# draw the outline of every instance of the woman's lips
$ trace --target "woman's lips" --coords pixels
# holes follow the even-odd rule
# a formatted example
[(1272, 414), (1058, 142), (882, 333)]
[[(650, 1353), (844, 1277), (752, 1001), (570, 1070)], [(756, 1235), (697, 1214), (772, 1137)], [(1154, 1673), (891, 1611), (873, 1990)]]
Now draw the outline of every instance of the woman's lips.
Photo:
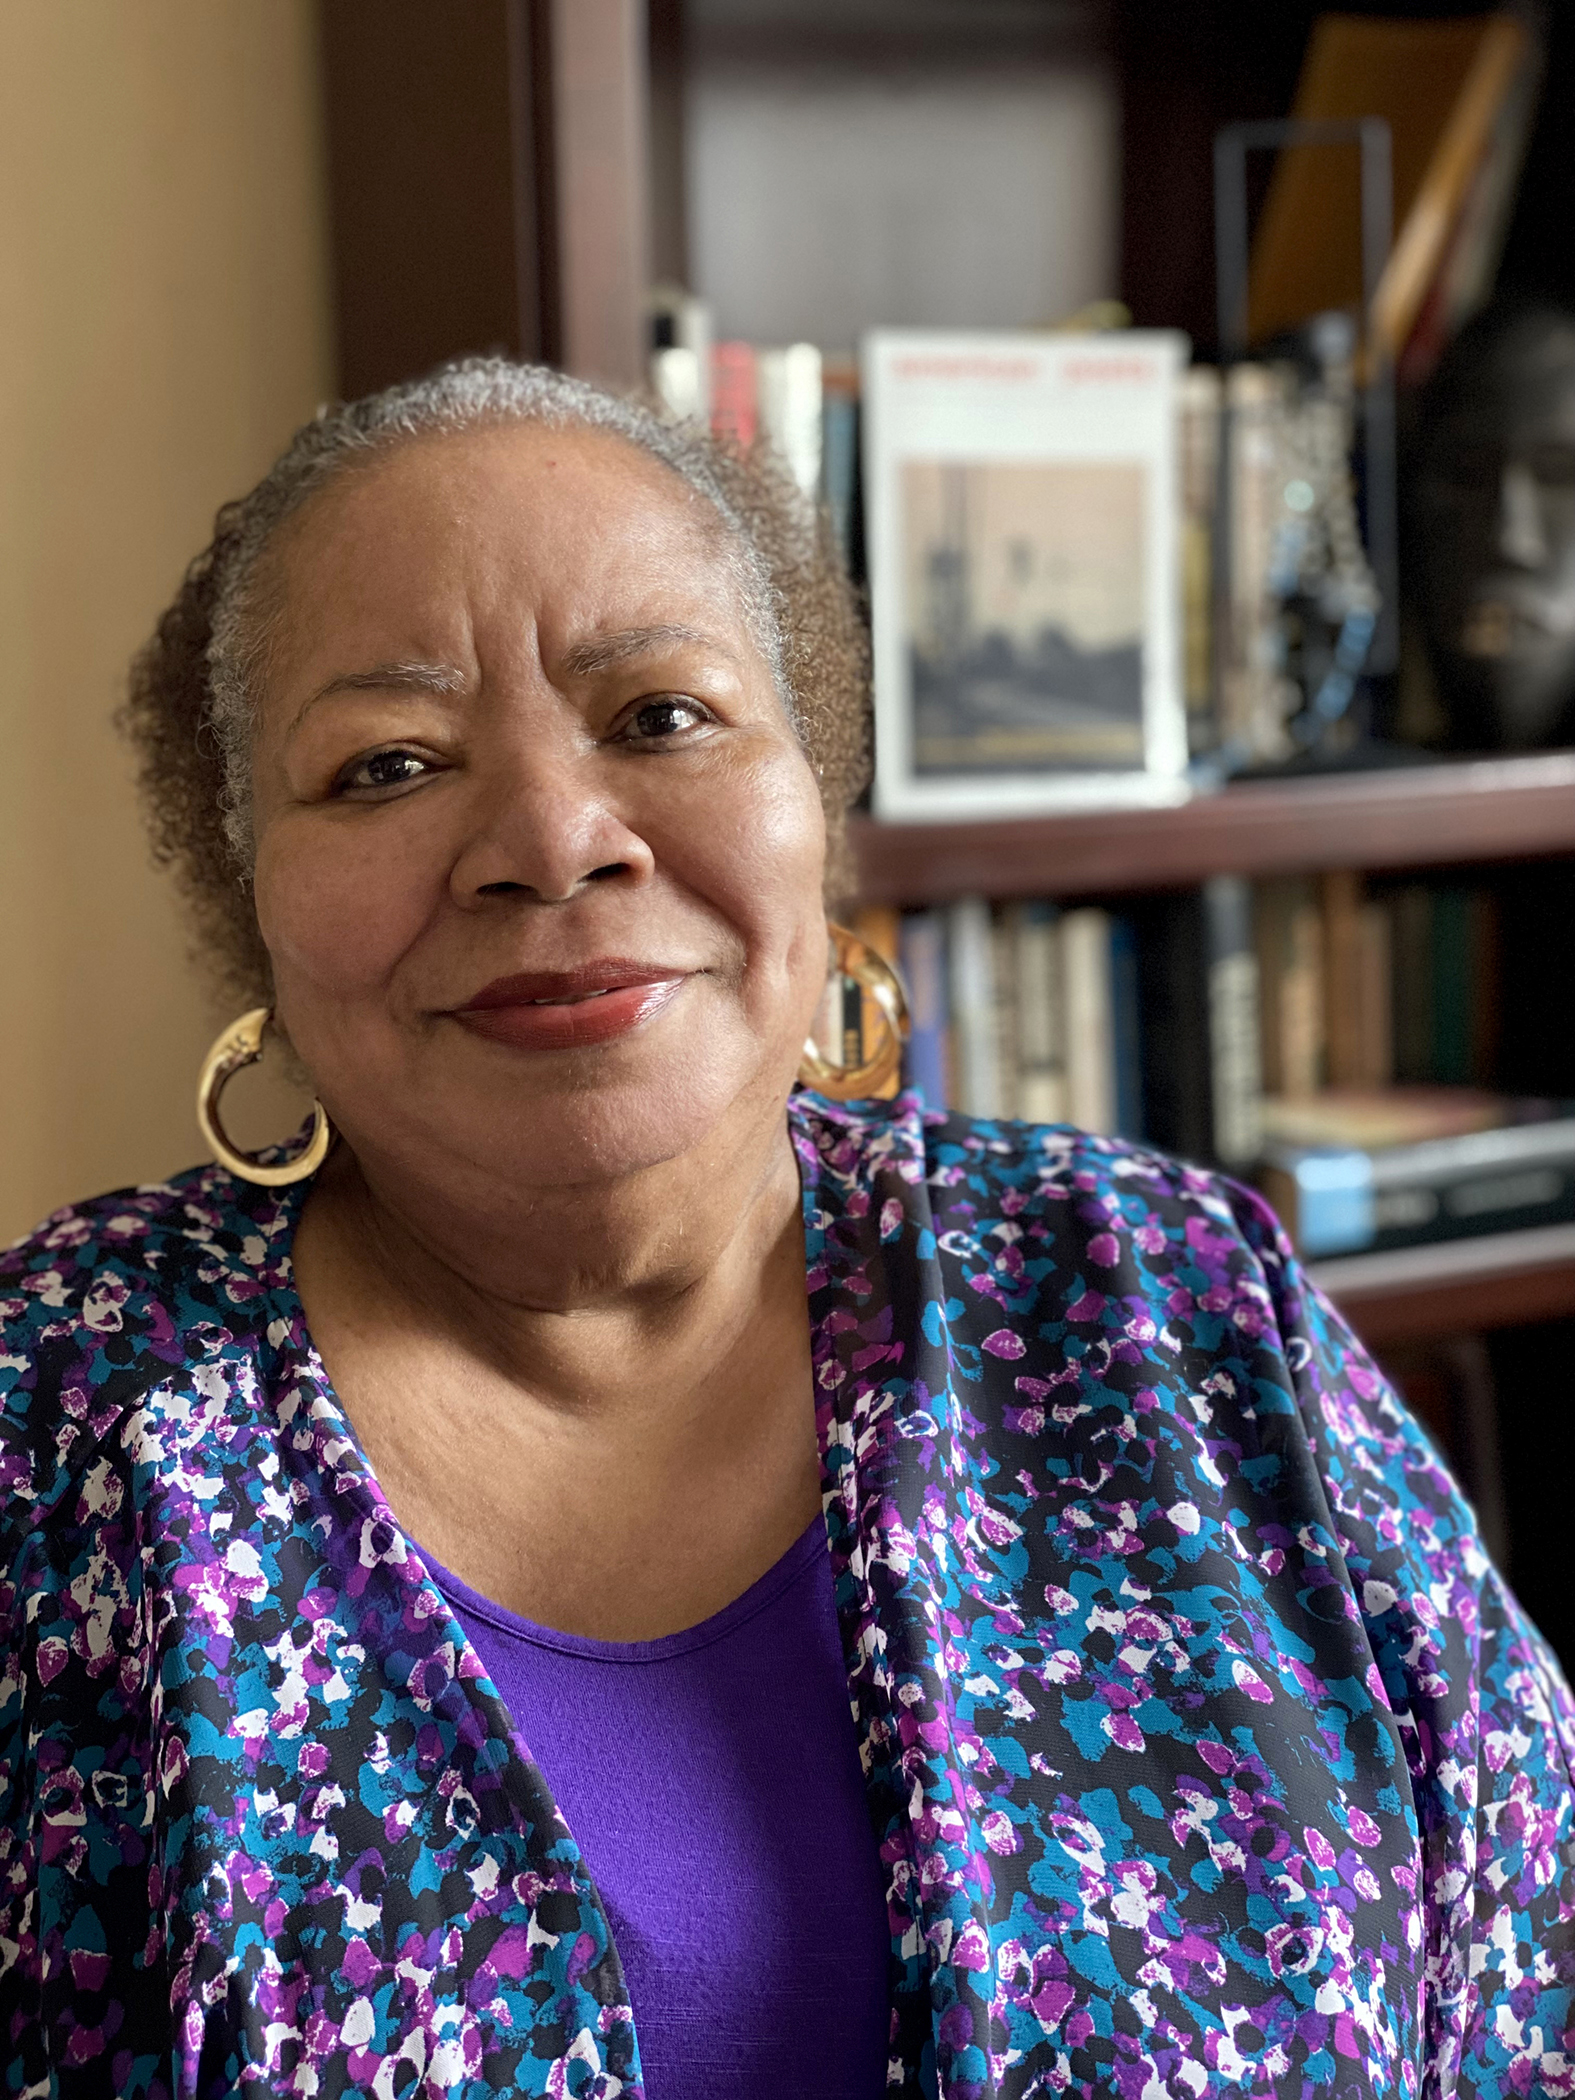
[(632, 1030), (664, 1008), (685, 984), (687, 972), (656, 972), (631, 966), (597, 965), (561, 973), (536, 973), (495, 981), (453, 1014), (472, 1033), (515, 1047), (544, 1050), (576, 1048), (605, 1043)]

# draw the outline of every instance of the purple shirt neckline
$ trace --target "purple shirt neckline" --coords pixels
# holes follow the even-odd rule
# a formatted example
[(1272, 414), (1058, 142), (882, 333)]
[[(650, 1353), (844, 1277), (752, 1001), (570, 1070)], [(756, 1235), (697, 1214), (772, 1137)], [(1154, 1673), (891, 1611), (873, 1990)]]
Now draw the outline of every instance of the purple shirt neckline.
[(803, 1533), (772, 1566), (732, 1602), (694, 1626), (648, 1640), (624, 1642), (595, 1639), (544, 1626), (510, 1610), (474, 1590), (418, 1545), (418, 1552), (433, 1581), (468, 1620), (476, 1619), (506, 1634), (560, 1654), (614, 1666), (659, 1663), (699, 1651), (732, 1634), (775, 1601), (819, 1554), (830, 1550), (823, 1513), (817, 1512)]

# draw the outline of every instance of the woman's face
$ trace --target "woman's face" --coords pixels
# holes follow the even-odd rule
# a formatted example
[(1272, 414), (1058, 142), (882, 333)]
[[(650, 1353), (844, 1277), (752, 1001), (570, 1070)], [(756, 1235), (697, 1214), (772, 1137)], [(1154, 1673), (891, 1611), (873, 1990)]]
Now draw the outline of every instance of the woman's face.
[(275, 971), (278, 1012), (327, 1109), (359, 1157), (419, 1179), (500, 1178), (519, 1188), (601, 1180), (660, 1162), (780, 1112), (824, 980), (823, 821), (815, 780), (744, 618), (718, 520), (675, 474), (614, 436), (520, 426), (417, 441), (333, 484), (287, 527), (267, 580), (279, 608), (255, 752), (256, 908)]

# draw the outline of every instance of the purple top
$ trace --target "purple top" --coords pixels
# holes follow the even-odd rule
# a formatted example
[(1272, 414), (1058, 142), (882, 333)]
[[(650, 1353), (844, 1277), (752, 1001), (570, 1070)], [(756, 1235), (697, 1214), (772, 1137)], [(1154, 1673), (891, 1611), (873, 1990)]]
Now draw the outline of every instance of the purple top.
[(575, 1834), (606, 1908), (627, 1979), (650, 2100), (875, 2100), (886, 2088), (890, 1941), (882, 1874), (861, 1770), (835, 1605), (825, 1522), (819, 1515), (791, 1549), (739, 1599), (695, 1628), (657, 1640), (613, 1644), (540, 1628), (483, 1598), (425, 1556)]

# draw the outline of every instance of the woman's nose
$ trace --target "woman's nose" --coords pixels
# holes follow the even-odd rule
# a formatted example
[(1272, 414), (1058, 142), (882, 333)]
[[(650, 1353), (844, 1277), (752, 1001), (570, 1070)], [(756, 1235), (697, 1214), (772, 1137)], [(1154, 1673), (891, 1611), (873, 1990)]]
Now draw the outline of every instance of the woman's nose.
[(1548, 549), (1540, 495), (1535, 477), (1525, 465), (1511, 461), (1505, 465), (1501, 478), (1498, 529), (1498, 549), (1501, 559), (1513, 566), (1531, 570), (1546, 566)]
[(518, 750), (477, 776), (478, 792), (470, 814), (470, 830), (454, 866), (450, 884), (457, 902), (470, 908), (493, 896), (522, 896), (544, 903), (567, 902), (589, 884), (623, 877), (637, 882), (648, 877), (655, 863), (651, 848), (619, 810), (594, 747), (571, 749), (566, 740), (547, 739), (527, 750)]

